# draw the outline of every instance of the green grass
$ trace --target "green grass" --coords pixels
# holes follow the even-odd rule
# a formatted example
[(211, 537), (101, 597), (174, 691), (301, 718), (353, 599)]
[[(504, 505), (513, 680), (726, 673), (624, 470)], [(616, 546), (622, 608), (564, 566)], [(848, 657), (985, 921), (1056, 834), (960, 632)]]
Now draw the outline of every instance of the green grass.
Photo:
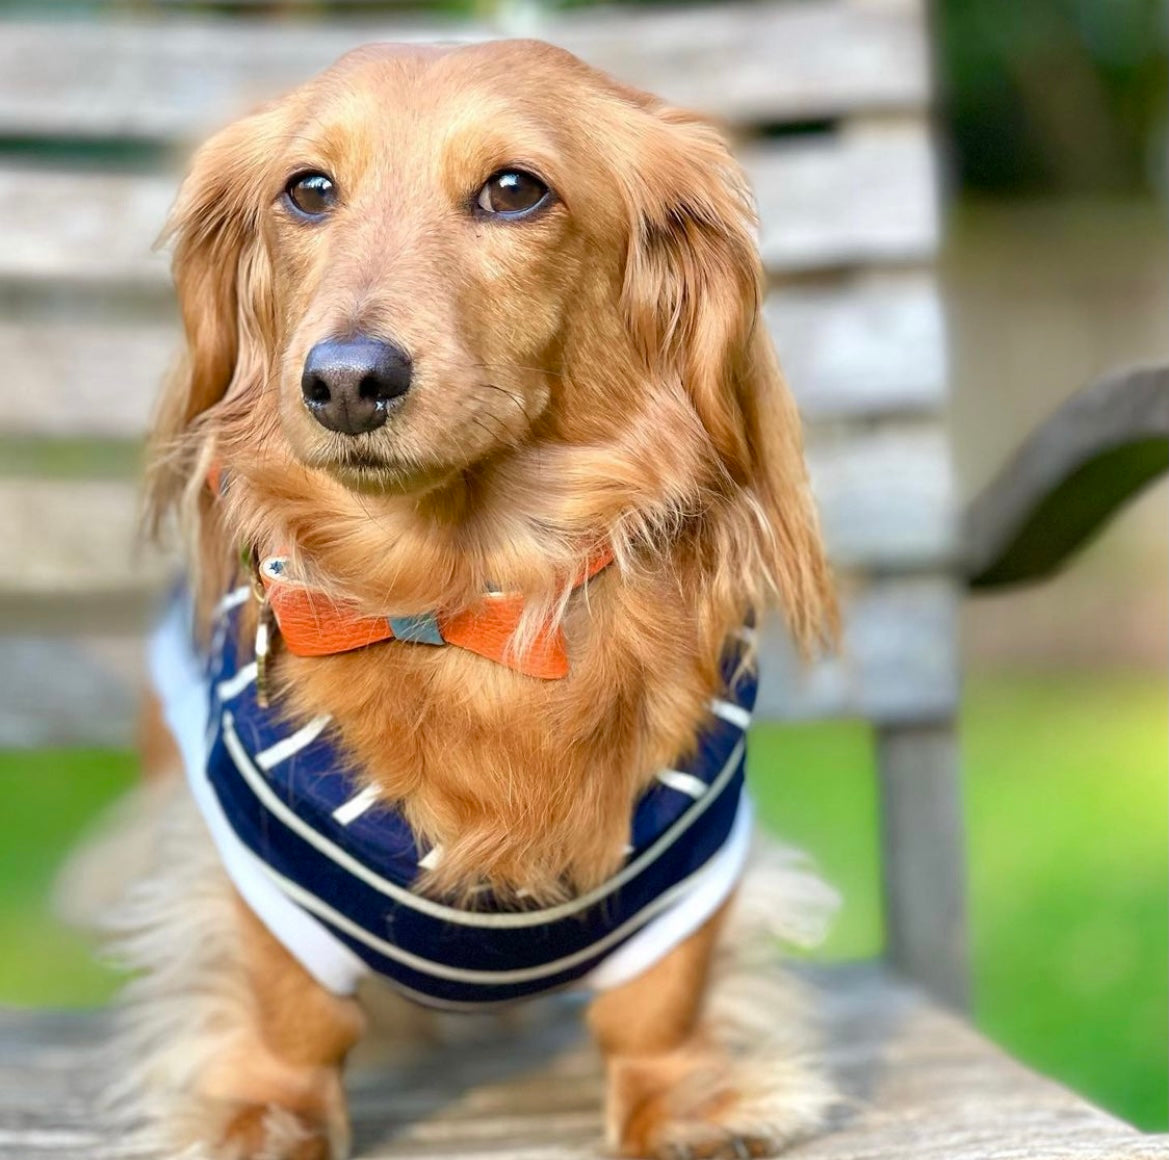
[(83, 940), (53, 920), (46, 901), (58, 863), (93, 816), (133, 782), (137, 761), (129, 754), (76, 750), (65, 752), (0, 753), (0, 896), (0, 1003), (23, 1005), (88, 1005), (105, 1001), (115, 988), (115, 977), (92, 959)]
[(975, 686), (966, 717), (966, 757), (977, 1018), (988, 1033), (1031, 1062), (1145, 1128), (1167, 1128), (1169, 1081), (1169, 921), (1167, 915), (1169, 869), (1166, 681), (1112, 678), (1106, 681), (1045, 683), (1003, 682)]
[[(1169, 1126), (1167, 1053), (1169, 946), (1169, 876), (1166, 681), (1151, 677), (1092, 676), (1077, 679), (978, 679), (967, 692), (963, 722), (976, 1013), (979, 1025), (1017, 1055), (1145, 1129)], [(113, 977), (87, 959), (82, 943), (53, 923), (44, 903), (55, 866), (92, 814), (134, 779), (134, 761), (125, 754), (75, 753), (0, 754), (0, 885), (0, 1003), (77, 1005), (104, 1001), (114, 986)], [(845, 959), (876, 954), (881, 944), (875, 781), (869, 733), (861, 724), (757, 728), (751, 748), (752, 782), (764, 819), (788, 839), (810, 850), (846, 901), (824, 954)]]
[(36, 438), (0, 434), (0, 471), (4, 476), (59, 479), (94, 479), (137, 480), (142, 470), (143, 449), (140, 441), (130, 439), (77, 437), (73, 438)]

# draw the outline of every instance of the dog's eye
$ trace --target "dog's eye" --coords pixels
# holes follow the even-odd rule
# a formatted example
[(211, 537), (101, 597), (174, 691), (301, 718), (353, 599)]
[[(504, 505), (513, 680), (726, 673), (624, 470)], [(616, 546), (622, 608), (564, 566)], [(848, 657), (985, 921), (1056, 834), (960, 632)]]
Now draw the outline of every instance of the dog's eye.
[(337, 196), (335, 184), (326, 174), (319, 172), (308, 172), (296, 175), (288, 183), (285, 189), (285, 197), (294, 209), (309, 217), (320, 217), (327, 213), (336, 204)]
[(476, 202), (479, 209), (486, 214), (508, 218), (521, 217), (544, 204), (550, 193), (548, 186), (535, 176), (522, 170), (502, 170), (492, 176), (480, 189)]

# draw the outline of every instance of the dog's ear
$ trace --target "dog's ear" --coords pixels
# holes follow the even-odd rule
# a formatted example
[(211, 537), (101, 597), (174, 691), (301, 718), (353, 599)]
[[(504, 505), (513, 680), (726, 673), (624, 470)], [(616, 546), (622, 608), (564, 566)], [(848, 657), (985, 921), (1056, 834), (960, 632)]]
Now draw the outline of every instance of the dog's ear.
[(687, 112), (668, 108), (654, 112), (656, 130), (645, 138), (639, 152), (623, 294), (630, 332), (653, 373), (675, 379), (684, 387), (728, 470), (737, 481), (746, 482), (750, 474), (750, 454), (733, 390), (728, 391), (733, 362), (744, 350), (757, 313), (760, 274), (754, 239), (754, 210), (747, 183), (719, 133), (710, 124)]
[(656, 127), (641, 144), (636, 188), (631, 198), (630, 240), (622, 295), (630, 332), (656, 381), (670, 380), (685, 392), (707, 433), (725, 476), (740, 498), (741, 525), (728, 531), (727, 549), (736, 555), (749, 591), (763, 584), (777, 595), (796, 638), (805, 646), (835, 633), (836, 615), (831, 581), (804, 464), (801, 425), (795, 403), (781, 375), (760, 310), (765, 287), (756, 244), (754, 203), (745, 176), (720, 133), (704, 119), (678, 109), (651, 109)]
[(218, 402), (235, 383), (263, 375), (264, 350), (263, 333), (270, 328), (270, 275), (259, 235), (259, 215), (268, 198), (268, 170), (281, 120), (277, 107), (271, 106), (224, 129), (199, 147), (159, 240), (173, 243), (172, 270), (184, 329), (185, 351), (163, 388), (154, 419), (148, 477), (150, 513), (156, 524), (190, 481), (193, 448), (183, 440), (201, 414)]

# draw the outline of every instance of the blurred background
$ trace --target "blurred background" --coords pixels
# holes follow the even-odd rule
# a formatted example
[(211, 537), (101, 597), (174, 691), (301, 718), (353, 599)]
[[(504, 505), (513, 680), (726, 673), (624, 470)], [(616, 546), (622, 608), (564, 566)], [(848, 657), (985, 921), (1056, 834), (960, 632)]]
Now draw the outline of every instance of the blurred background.
[[(1163, 481), (1142, 496), (1059, 578), (1036, 589), (966, 600), (962, 607), (965, 679), (961, 717), (977, 1021), (984, 1030), (1027, 1061), (1146, 1129), (1168, 1127), (1169, 805), (1166, 661), (1169, 656), (1169, 486)], [(944, 215), (940, 267), (950, 354), (950, 424), (960, 500), (976, 494), (1028, 431), (1066, 397), (1103, 373), (1132, 363), (1169, 361), (1169, 227), (1166, 215), (1167, 11), (1161, 0), (936, 0), (930, 13)], [(51, 916), (45, 901), (55, 866), (84, 824), (135, 778), (135, 757), (127, 749), (52, 749), (0, 752), (0, 1004), (81, 1005), (106, 1001), (115, 982)], [(870, 732), (862, 723), (761, 726), (753, 752), (754, 780), (768, 822), (812, 851), (847, 897), (843, 917), (824, 954), (840, 958), (875, 954), (881, 943), (874, 762)], [(181, 9), (219, 19), (351, 17), (407, 12), (505, 19), (517, 28), (556, 4), (180, 4), (178, 0), (57, 3), (0, 4), (2, 19), (102, 20), (112, 15), (164, 20)], [(66, 479), (75, 459), (120, 478), (135, 451), (127, 442), (74, 440), (56, 447), (0, 436), (0, 475), (50, 468)], [(140, 163), (107, 143), (65, 139), (51, 147), (97, 169)], [(0, 143), (4, 155), (51, 167), (57, 159), (34, 140), (11, 132)]]

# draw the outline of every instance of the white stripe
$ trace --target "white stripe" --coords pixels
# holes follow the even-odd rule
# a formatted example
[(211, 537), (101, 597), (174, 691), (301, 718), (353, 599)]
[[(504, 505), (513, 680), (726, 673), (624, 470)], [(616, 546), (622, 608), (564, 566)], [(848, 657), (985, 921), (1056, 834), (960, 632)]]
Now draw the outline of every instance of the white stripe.
[(708, 790), (708, 784), (694, 775), (681, 771), (667, 769), (660, 771), (657, 775), (657, 780), (669, 788), (675, 790), (696, 800), (702, 797)]
[(377, 787), (371, 785), (366, 787), (353, 797), (334, 810), (332, 816), (340, 825), (348, 825), (368, 811), (379, 799), (380, 793)]
[(254, 661), (242, 667), (231, 677), (219, 682), (217, 689), (218, 697), (223, 701), (232, 699), (242, 691), (255, 680), (257, 673), (257, 666)]
[(603, 952), (669, 908), (686, 894), (704, 874), (710, 863), (709, 859), (703, 866), (646, 905), (642, 910), (595, 942), (563, 958), (530, 967), (498, 971), (487, 971), (456, 967), (422, 958), (376, 936), (264, 863), (263, 870), (293, 901), (354, 939), (390, 959), (435, 978), (464, 983), (503, 986), (539, 980), (565, 971)]
[(720, 718), (744, 730), (748, 728), (751, 722), (751, 712), (742, 706), (720, 699), (715, 699), (711, 701), (710, 707), (713, 713)]
[(326, 714), (314, 718), (299, 730), (277, 742), (268, 748), (256, 754), (255, 762), (263, 770), (270, 771), (273, 767), (309, 745), (317, 738), (332, 718)]
[(542, 925), (585, 909), (616, 891), (654, 861), (687, 831), (718, 797), (718, 792), (734, 775), (745, 750), (745, 739), (740, 739), (705, 797), (696, 802), (674, 825), (636, 859), (594, 890), (559, 905), (541, 910), (510, 912), (471, 912), (448, 906), (418, 895), (379, 876), (311, 827), (274, 794), (264, 777), (255, 768), (234, 730), (233, 714), (226, 710), (222, 716), (223, 739), (236, 767), (269, 812), (325, 855), (376, 890), (406, 906), (435, 918), (456, 924), (488, 928), (513, 928)]
[(736, 635), (748, 646), (754, 646), (758, 640), (758, 633), (756, 629), (745, 625), (738, 630)]
[(217, 618), (246, 602), (252, 594), (252, 590), (249, 586), (245, 585), (227, 593), (216, 605), (213, 615)]
[(691, 879), (695, 887), (671, 908), (654, 919), (585, 975), (581, 982), (594, 990), (605, 990), (629, 981), (656, 963), (706, 922), (731, 894), (742, 876), (751, 846), (753, 809), (749, 795), (745, 792), (741, 795), (732, 829), (725, 843), (704, 866), (701, 879)]
[(438, 866), (443, 857), (444, 851), (442, 845), (435, 845), (424, 857), (419, 860), (418, 864), (421, 869), (428, 870), (433, 870)]

